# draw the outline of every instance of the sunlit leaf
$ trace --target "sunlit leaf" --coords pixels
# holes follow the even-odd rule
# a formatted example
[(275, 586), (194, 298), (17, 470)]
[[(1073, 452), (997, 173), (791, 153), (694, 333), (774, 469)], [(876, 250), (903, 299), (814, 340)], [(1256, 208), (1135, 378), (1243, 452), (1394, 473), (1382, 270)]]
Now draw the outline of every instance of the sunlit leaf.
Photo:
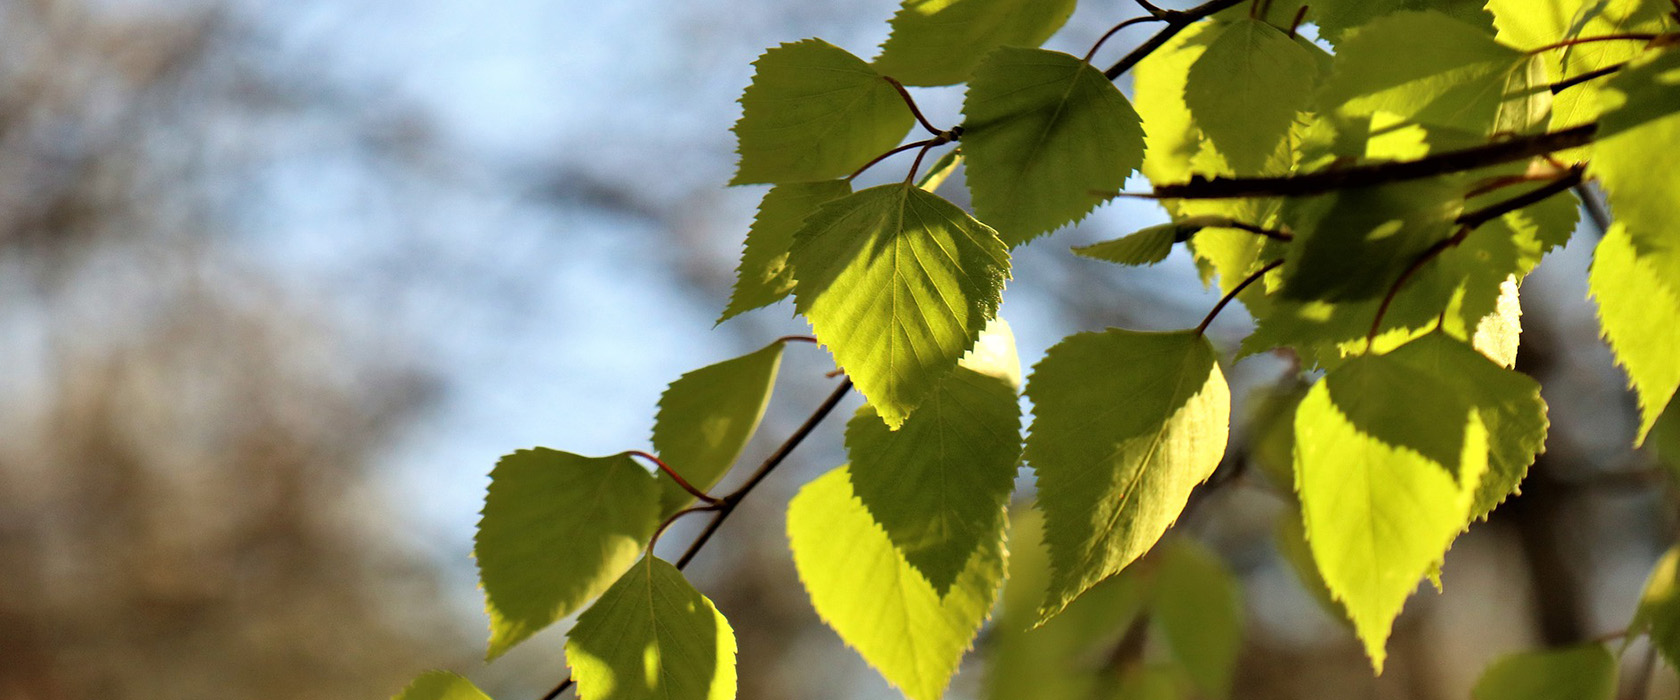
[(1641, 419), (1635, 442), (1642, 442), (1680, 386), (1680, 311), (1680, 297), (1662, 277), (1656, 265), (1638, 251), (1626, 226), (1617, 221), (1597, 246), (1589, 276), (1589, 287), (1598, 305), (1601, 329), (1620, 365), (1626, 369), (1632, 387), (1637, 393)]
[[(976, 352), (966, 356), (898, 430), (889, 430), (869, 406), (862, 407), (847, 427), (846, 444), (854, 492), (905, 559), (943, 596), (976, 553), (988, 547), (1002, 526), (1003, 509), (1012, 491), (1021, 453), (1020, 416), (1016, 382), (1020, 372), (1012, 334), (1001, 320), (994, 323), (976, 351), (995, 345), (1003, 350), (995, 354)], [(995, 336), (998, 342), (987, 344), (984, 339)]]
[(967, 176), (977, 216), (997, 229), (1001, 238), (1013, 247), (1082, 217), (1102, 201), (1100, 193), (1119, 189), (1129, 174), (1142, 163), (1143, 135), (1139, 116), (1118, 89), (1101, 72), (1079, 58), (1053, 51), (1004, 47), (991, 52), (976, 70), (964, 102), (965, 124), (962, 139), (968, 160)]
[(493, 470), (475, 542), (475, 555), (491, 621), (488, 658), (494, 658), (537, 631), (572, 612), (607, 589), (635, 559), (658, 523), (659, 487), (651, 474), (625, 454), (593, 458), (542, 448), (518, 451), (502, 458)]
[(840, 467), (805, 485), (789, 504), (788, 529), (795, 566), (818, 615), (884, 677), (913, 700), (938, 700), (991, 608), (1003, 578), (1002, 525), (974, 555), (946, 594), (940, 595), (903, 557), (853, 494), (847, 468)]
[(897, 428), (968, 350), (996, 311), (1009, 270), (1009, 252), (993, 231), (940, 197), (910, 185), (894, 184), (870, 188), (823, 205), (796, 234), (790, 258), (798, 271), (796, 306), (889, 427)]
[(741, 99), (743, 115), (734, 127), (740, 163), (731, 184), (810, 182), (845, 177), (873, 158), (898, 145), (913, 123), (913, 117), (894, 88), (864, 61), (839, 48), (818, 39), (809, 39), (772, 48), (755, 61), (756, 73)]
[(718, 321), (720, 323), (747, 311), (769, 305), (784, 298), (793, 291), (795, 284), (794, 271), (788, 263), (788, 252), (794, 240), (794, 235), (805, 219), (822, 204), (851, 193), (850, 185), (840, 179), (818, 182), (790, 183), (773, 187), (762, 200), (755, 219), (747, 234), (731, 299)]
[[(781, 360), (783, 343), (775, 342), (758, 351), (689, 372), (671, 384), (662, 395), (653, 428), (652, 443), (661, 460), (701, 492), (710, 489), (728, 471), (756, 429), (767, 406)], [(694, 502), (695, 497), (662, 472), (655, 476), (661, 484), (661, 515), (669, 515)]]
[(398, 695), (394, 696), (392, 700), (491, 700), (467, 679), (457, 674), (435, 670), (423, 673)]
[(1650, 637), (1651, 642), (1671, 665), (1680, 665), (1680, 548), (1669, 550), (1654, 566), (1642, 592), (1639, 605), (1629, 629), (1630, 634), (1647, 633)]
[(1170, 253), (1173, 245), (1186, 229), (1175, 222), (1146, 228), (1120, 238), (1095, 244), (1073, 248), (1073, 252), (1085, 257), (1128, 265), (1151, 265), (1166, 259)]
[(1616, 221), (1623, 225), (1640, 259), (1669, 290), (1680, 290), (1680, 172), (1666, 156), (1680, 150), (1680, 50), (1671, 49), (1618, 75), (1605, 85), (1602, 93), (1607, 108), (1601, 120), (1600, 135), (1589, 169), (1603, 184)]
[(1097, 582), (1117, 572), (1150, 549), (1183, 508), (1193, 487), (1212, 474), (1224, 453), (1229, 427), (1230, 394), (1208, 340), (1192, 332), (1142, 333), (1115, 329), (1071, 336), (1051, 348), (1029, 377), (1027, 393), (1034, 403), (1034, 418), (1025, 454), (1037, 478), (1053, 572), (1040, 619), (1048, 619)]
[(582, 613), (568, 634), (565, 652), (580, 698), (600, 700), (734, 700), (736, 692), (736, 640), (727, 620), (706, 597), (696, 591), (673, 565), (649, 555), (612, 585), (596, 603)]
[(1349, 189), (1314, 197), (1292, 200), (1285, 208), (1284, 217), (1295, 233), (1283, 270), (1282, 296), (1289, 299), (1328, 302), (1354, 301), (1381, 297), (1393, 286), (1408, 264), (1433, 245), (1453, 234), (1452, 223), (1461, 207), (1457, 189), (1442, 180), (1425, 180), (1375, 187)]
[(1222, 155), (1238, 170), (1257, 170), (1274, 152), (1288, 134), (1298, 112), (1309, 108), (1318, 77), (1318, 65), (1309, 51), (1272, 25), (1243, 17), (1224, 29), (1189, 70), (1184, 99), (1196, 122)]
[(1037, 47), (1058, 30), (1072, 13), (1077, 0), (906, 0), (891, 21), (891, 33), (874, 62), (876, 69), (909, 85), (924, 86), (949, 85), (966, 81), (984, 55), (999, 46)]
[(1349, 115), (1368, 115), (1380, 110), (1400, 115), (1421, 123), (1447, 126), (1478, 133), (1487, 131), (1501, 103), (1508, 72), (1527, 58), (1521, 52), (1503, 45), (1475, 27), (1433, 11), (1393, 13), (1365, 24), (1338, 44), (1334, 66), (1318, 97), (1319, 105)]

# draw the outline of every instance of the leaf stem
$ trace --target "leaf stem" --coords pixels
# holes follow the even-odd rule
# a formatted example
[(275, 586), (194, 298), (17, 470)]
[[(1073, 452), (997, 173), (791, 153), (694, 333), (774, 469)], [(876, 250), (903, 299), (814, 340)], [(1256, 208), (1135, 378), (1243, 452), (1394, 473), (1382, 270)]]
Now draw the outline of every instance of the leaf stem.
[(1152, 13), (1151, 15), (1130, 18), (1117, 24), (1100, 37), (1092, 46), (1083, 59), (1086, 63), (1090, 62), (1100, 48), (1110, 38), (1126, 27), (1148, 22), (1164, 21), (1160, 16)]
[(652, 556), (658, 541), (660, 537), (668, 527), (683, 516), (693, 513), (702, 512), (717, 511), (721, 506), (720, 501), (705, 505), (688, 507), (674, 513), (661, 522), (654, 532), (646, 549), (648, 556)]
[(1266, 274), (1284, 263), (1283, 258), (1271, 262), (1247, 277), (1233, 289), (1221, 298), (1195, 329), (1195, 334), (1199, 336), (1204, 334), (1206, 329), (1222, 310), (1243, 291)]
[(1299, 28), (1303, 22), (1306, 14), (1309, 8), (1307, 5), (1302, 5), (1294, 15), (1287, 33), (1287, 37), (1292, 40), (1297, 38)]
[(899, 146), (873, 159), (855, 171), (845, 179), (849, 182), (874, 165), (895, 154), (915, 148), (924, 147), (932, 143), (935, 139), (925, 139), (925, 140), (913, 142)]
[(1587, 37), (1578, 37), (1549, 44), (1526, 51), (1527, 55), (1532, 56), (1552, 50), (1583, 44), (1612, 41), (1641, 41), (1650, 42), (1661, 38), (1666, 35), (1654, 33), (1621, 33), (1607, 35)]
[(883, 75), (882, 78), (896, 90), (921, 126), (931, 134), (937, 136), (943, 132), (933, 126), (925, 117), (906, 88), (898, 81), (892, 77)]
[(1275, 177), (1194, 177), (1188, 182), (1155, 186), (1153, 194), (1159, 199), (1217, 199), (1264, 196), (1300, 196), (1425, 178), (1516, 161), (1591, 143), (1599, 128), (1596, 122), (1560, 130), (1503, 140), (1465, 149), (1445, 152), (1410, 161), (1394, 161)]
[(1182, 11), (1161, 10), (1156, 16), (1166, 22), (1166, 26), (1104, 72), (1104, 76), (1111, 81), (1116, 79), (1170, 40), (1189, 25), (1225, 9), (1241, 4), (1245, 0), (1210, 0), (1201, 5)]
[(802, 335), (790, 335), (777, 338), (775, 342), (779, 343), (802, 342), (814, 344), (819, 343), (818, 339), (812, 336)]
[(642, 451), (631, 451), (627, 454), (645, 459), (653, 463), (666, 475), (691, 495), (705, 503), (715, 505), (720, 501), (692, 485), (660, 458), (650, 453)]
[(1570, 78), (1552, 83), (1546, 86), (1553, 95), (1557, 94), (1569, 88), (1591, 80), (1618, 72), (1627, 66), (1629, 62), (1621, 62), (1583, 73)]

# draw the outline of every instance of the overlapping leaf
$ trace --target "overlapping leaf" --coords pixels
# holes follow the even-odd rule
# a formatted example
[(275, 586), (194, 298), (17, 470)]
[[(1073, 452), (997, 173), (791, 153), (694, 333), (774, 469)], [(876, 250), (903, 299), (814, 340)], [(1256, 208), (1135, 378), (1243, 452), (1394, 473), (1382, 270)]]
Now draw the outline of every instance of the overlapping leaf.
[(896, 432), (887, 428), (869, 405), (862, 407), (846, 428), (846, 443), (854, 492), (906, 561), (943, 596), (977, 553), (989, 547), (1002, 528), (1003, 509), (1011, 493), (1021, 452), (1020, 415), (1016, 382), (1020, 374), (1012, 333), (1001, 320), (993, 322), (972, 353), (968, 354)]
[(1349, 189), (1314, 197), (1292, 200), (1285, 207), (1284, 217), (1296, 234), (1287, 254), (1281, 293), (1285, 298), (1306, 301), (1340, 302), (1382, 297), (1404, 271), (1404, 265), (1452, 233), (1453, 222), (1461, 206), (1457, 189), (1445, 180), (1424, 180), (1374, 187)]
[(1604, 86), (1603, 97), (1607, 108), (1601, 120), (1600, 135), (1590, 169), (1605, 187), (1616, 221), (1622, 224), (1644, 264), (1649, 266), (1667, 288), (1680, 291), (1680, 185), (1680, 172), (1668, 156), (1680, 149), (1680, 50), (1668, 50), (1622, 72)]
[[(1493, 15), (1500, 42), (1522, 49), (1534, 49), (1577, 38), (1660, 32), (1666, 30), (1668, 5), (1660, 0), (1489, 0), (1486, 7)], [(1577, 78), (1594, 71), (1611, 67), (1634, 58), (1643, 48), (1641, 41), (1602, 41), (1546, 50), (1538, 56), (1546, 66), (1551, 81)], [(1600, 113), (1599, 80), (1588, 80), (1558, 92), (1552, 112), (1551, 129), (1561, 129), (1594, 121)]]
[(755, 61), (756, 73), (741, 99), (743, 115), (734, 127), (740, 163), (731, 184), (812, 182), (842, 177), (898, 144), (914, 121), (896, 90), (866, 62), (820, 39), (809, 39), (772, 48)]
[(1654, 566), (1642, 592), (1640, 602), (1629, 630), (1630, 634), (1647, 633), (1651, 642), (1671, 665), (1680, 665), (1680, 549), (1671, 549)]
[(1589, 287), (1598, 304), (1601, 329), (1621, 365), (1627, 370), (1632, 388), (1637, 392), (1641, 418), (1636, 442), (1642, 442), (1680, 386), (1680, 310), (1680, 297), (1651, 260), (1638, 251), (1626, 226), (1617, 221), (1597, 246), (1589, 276)]
[(1040, 618), (1049, 619), (1092, 585), (1117, 572), (1148, 550), (1183, 509), (1192, 488), (1207, 478), (1219, 464), (1228, 438), (1230, 395), (1210, 344), (1193, 332), (1141, 333), (1114, 329), (1071, 336), (1050, 349), (1029, 378), (1027, 393), (1036, 407), (1026, 450), (1027, 461), (1036, 473), (1053, 573)]
[(1184, 100), (1201, 129), (1233, 167), (1241, 171), (1257, 170), (1271, 157), (1289, 133), (1298, 112), (1308, 109), (1318, 80), (1319, 65), (1308, 50), (1268, 23), (1244, 17), (1226, 27), (1189, 69)]
[(974, 343), (982, 328), (994, 317), (1009, 270), (1009, 253), (994, 231), (937, 196), (905, 183), (870, 188), (823, 205), (796, 234), (790, 258), (798, 271), (796, 306), (889, 427), (897, 428)]
[(874, 62), (876, 69), (909, 85), (924, 86), (947, 85), (965, 82), (985, 55), (998, 46), (1037, 47), (1058, 30), (1072, 13), (1077, 0), (906, 0), (891, 21), (891, 33)]
[(582, 614), (567, 636), (566, 657), (577, 685), (577, 697), (593, 700), (734, 700), (736, 692), (736, 640), (727, 620), (708, 599), (694, 589), (673, 565), (648, 555), (607, 590), (597, 602)]
[(756, 217), (747, 234), (732, 296), (718, 323), (750, 310), (769, 305), (784, 298), (793, 291), (795, 284), (794, 271), (788, 263), (788, 252), (793, 242), (795, 233), (808, 215), (824, 203), (849, 194), (851, 190), (849, 184), (841, 179), (817, 182), (791, 183), (775, 186), (766, 194), (759, 207)]
[(658, 523), (659, 488), (654, 478), (627, 455), (593, 458), (542, 448), (518, 451), (502, 458), (493, 470), (475, 542), (475, 554), (491, 620), (490, 659), (602, 593), (632, 563)]
[(1343, 604), (1377, 671), (1382, 669), (1389, 628), (1409, 595), (1425, 575), (1433, 575), (1455, 536), (1510, 489), (1527, 466), (1544, 441), (1544, 405), (1533, 382), (1499, 366), (1458, 341), (1433, 333), (1385, 355), (1355, 358), (1333, 371), (1309, 391), (1296, 414), (1296, 489), (1302, 503), (1305, 529), (1314, 559), (1330, 593)]
[(1001, 526), (974, 555), (948, 591), (941, 595), (909, 565), (853, 494), (847, 468), (842, 466), (807, 484), (789, 504), (788, 527), (795, 566), (819, 616), (884, 677), (913, 700), (938, 700), (989, 611), (1005, 573)]
[(1491, 125), (1502, 99), (1509, 72), (1527, 62), (1524, 53), (1503, 45), (1475, 27), (1434, 11), (1393, 13), (1367, 23), (1339, 44), (1332, 72), (1319, 94), (1319, 105), (1349, 115), (1368, 115), (1383, 110), (1421, 123), (1451, 127), (1470, 132), (1485, 133)]
[(468, 680), (460, 675), (443, 671), (428, 671), (418, 677), (398, 695), (394, 696), (393, 700), (490, 700), (487, 696)]
[(977, 215), (996, 229), (1011, 247), (1081, 218), (1101, 201), (1099, 193), (1118, 189), (1143, 160), (1143, 133), (1138, 115), (1117, 88), (1101, 72), (1079, 58), (1053, 51), (1004, 47), (991, 52), (974, 72), (964, 104), (964, 149), (968, 159), (967, 176)]
[[(768, 404), (781, 359), (783, 344), (777, 341), (760, 350), (690, 372), (673, 382), (662, 395), (652, 434), (652, 443), (661, 460), (696, 488), (705, 491), (711, 488), (729, 469), (755, 431)], [(656, 477), (661, 486), (661, 514), (668, 515), (694, 502), (694, 496), (661, 471)]]
[(1162, 549), (1152, 585), (1151, 611), (1178, 663), (1206, 697), (1220, 698), (1229, 696), (1237, 655), (1242, 646), (1242, 612), (1240, 583), (1215, 554), (1189, 540), (1181, 539)]
[(1152, 265), (1167, 258), (1173, 246), (1186, 229), (1178, 223), (1169, 223), (1145, 228), (1120, 238), (1095, 244), (1073, 248), (1073, 252), (1082, 256), (1127, 265)]
[(1472, 700), (1610, 700), (1615, 697), (1617, 686), (1617, 660), (1603, 644), (1586, 644), (1562, 649), (1514, 654), (1503, 657), (1487, 669), (1472, 690)]

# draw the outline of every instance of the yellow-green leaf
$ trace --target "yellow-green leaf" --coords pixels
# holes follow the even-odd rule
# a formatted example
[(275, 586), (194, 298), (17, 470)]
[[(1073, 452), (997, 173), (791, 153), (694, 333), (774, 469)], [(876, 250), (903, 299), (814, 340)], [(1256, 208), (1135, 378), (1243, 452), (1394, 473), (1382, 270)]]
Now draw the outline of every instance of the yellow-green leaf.
[(567, 636), (565, 653), (577, 686), (577, 697), (592, 700), (734, 700), (736, 693), (736, 640), (728, 622), (710, 601), (691, 586), (678, 569), (664, 561), (648, 555), (608, 589), (596, 603), (582, 613)]
[(438, 670), (423, 673), (398, 695), (394, 696), (392, 700), (491, 700), (467, 679), (457, 674)]
[[(653, 428), (652, 443), (661, 460), (701, 492), (710, 489), (730, 468), (758, 426), (770, 398), (781, 360), (783, 345), (779, 340), (757, 351), (684, 374), (663, 392)], [(693, 503), (696, 498), (661, 471), (656, 477), (661, 485), (661, 514), (665, 517)]]
[(874, 62), (876, 69), (908, 85), (921, 86), (949, 85), (966, 81), (984, 56), (998, 46), (1038, 47), (1064, 24), (1075, 8), (1076, 0), (905, 0), (891, 21), (891, 33)]
[(1626, 370), (1637, 395), (1641, 418), (1635, 443), (1642, 443), (1680, 386), (1680, 311), (1680, 297), (1649, 258), (1638, 251), (1626, 226), (1618, 220), (1596, 247), (1589, 277), (1589, 287), (1598, 304), (1601, 330), (1619, 362)]
[(815, 182), (791, 183), (775, 186), (766, 194), (759, 207), (756, 217), (747, 234), (732, 296), (718, 323), (750, 310), (773, 304), (789, 295), (795, 287), (794, 270), (788, 262), (788, 256), (795, 234), (806, 218), (822, 204), (851, 193), (850, 185), (841, 179)]
[(1513, 654), (1501, 658), (1486, 670), (1472, 691), (1472, 700), (1613, 700), (1617, 686), (1617, 660), (1603, 644), (1588, 644), (1563, 649)]

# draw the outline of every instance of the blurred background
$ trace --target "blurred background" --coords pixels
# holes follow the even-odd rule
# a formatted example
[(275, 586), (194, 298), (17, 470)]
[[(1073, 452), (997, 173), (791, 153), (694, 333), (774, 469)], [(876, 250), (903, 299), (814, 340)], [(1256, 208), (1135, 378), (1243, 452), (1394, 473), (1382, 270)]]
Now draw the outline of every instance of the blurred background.
[[(807, 330), (785, 303), (714, 328), (761, 188), (723, 189), (734, 165), (730, 127), (756, 55), (773, 44), (815, 35), (869, 58), (897, 2), (507, 0), (489, 5), (448, 0), (0, 0), (0, 700), (388, 697), (425, 667), (462, 671), (500, 700), (535, 699), (566, 675), (556, 628), (487, 667), (481, 663), (486, 623), (469, 550), (488, 470), (500, 454), (536, 444), (591, 455), (646, 448), (655, 403), (665, 384), (684, 372)], [(1458, 698), (1498, 653), (1595, 638), (1625, 628), (1645, 573), (1674, 535), (1668, 482), (1650, 455), (1630, 451), (1632, 402), (1598, 335), (1582, 276), (1596, 233), (1589, 228), (1527, 283), (1521, 367), (1541, 379), (1553, 413), (1550, 447), (1519, 498), (1461, 539), (1445, 564), (1446, 593), (1417, 595), (1398, 623), (1388, 673), (1374, 680), (1352, 636), (1303, 591), (1271, 536), (1279, 500), (1260, 489), (1223, 489), (1193, 528), (1241, 578), (1248, 618), (1235, 691), (1242, 698)], [(799, 483), (842, 461), (837, 417), (749, 501), (689, 571), (741, 637), (741, 698), (889, 698), (898, 696), (814, 618), (786, 555), (781, 512)], [(1066, 254), (1066, 246), (1111, 237), (1163, 219), (1152, 205), (1127, 202), (1019, 254), (1004, 308), (1028, 365), (1061, 336), (1084, 329), (1189, 327), (1214, 302), (1181, 252), (1155, 268), (1123, 271)], [(833, 386), (826, 354), (794, 345), (749, 463), (764, 457)], [(1229, 369), (1240, 406), (1231, 464), (1246, 461), (1268, 417), (1253, 397), (1290, 371), (1282, 359), (1260, 356)], [(1127, 3), (1087, 3), (1050, 46), (1081, 53), (1105, 28), (1136, 11)], [(961, 92), (928, 89), (917, 98), (934, 123), (956, 123)], [(1230, 311), (1213, 328), (1216, 343), (1231, 352), (1247, 321)], [(951, 695), (984, 696), (984, 674), (964, 669)], [(864, 178), (895, 179), (905, 165), (891, 160)], [(960, 177), (941, 192), (963, 202)], [(1105, 48), (1117, 56), (1138, 33)]]

